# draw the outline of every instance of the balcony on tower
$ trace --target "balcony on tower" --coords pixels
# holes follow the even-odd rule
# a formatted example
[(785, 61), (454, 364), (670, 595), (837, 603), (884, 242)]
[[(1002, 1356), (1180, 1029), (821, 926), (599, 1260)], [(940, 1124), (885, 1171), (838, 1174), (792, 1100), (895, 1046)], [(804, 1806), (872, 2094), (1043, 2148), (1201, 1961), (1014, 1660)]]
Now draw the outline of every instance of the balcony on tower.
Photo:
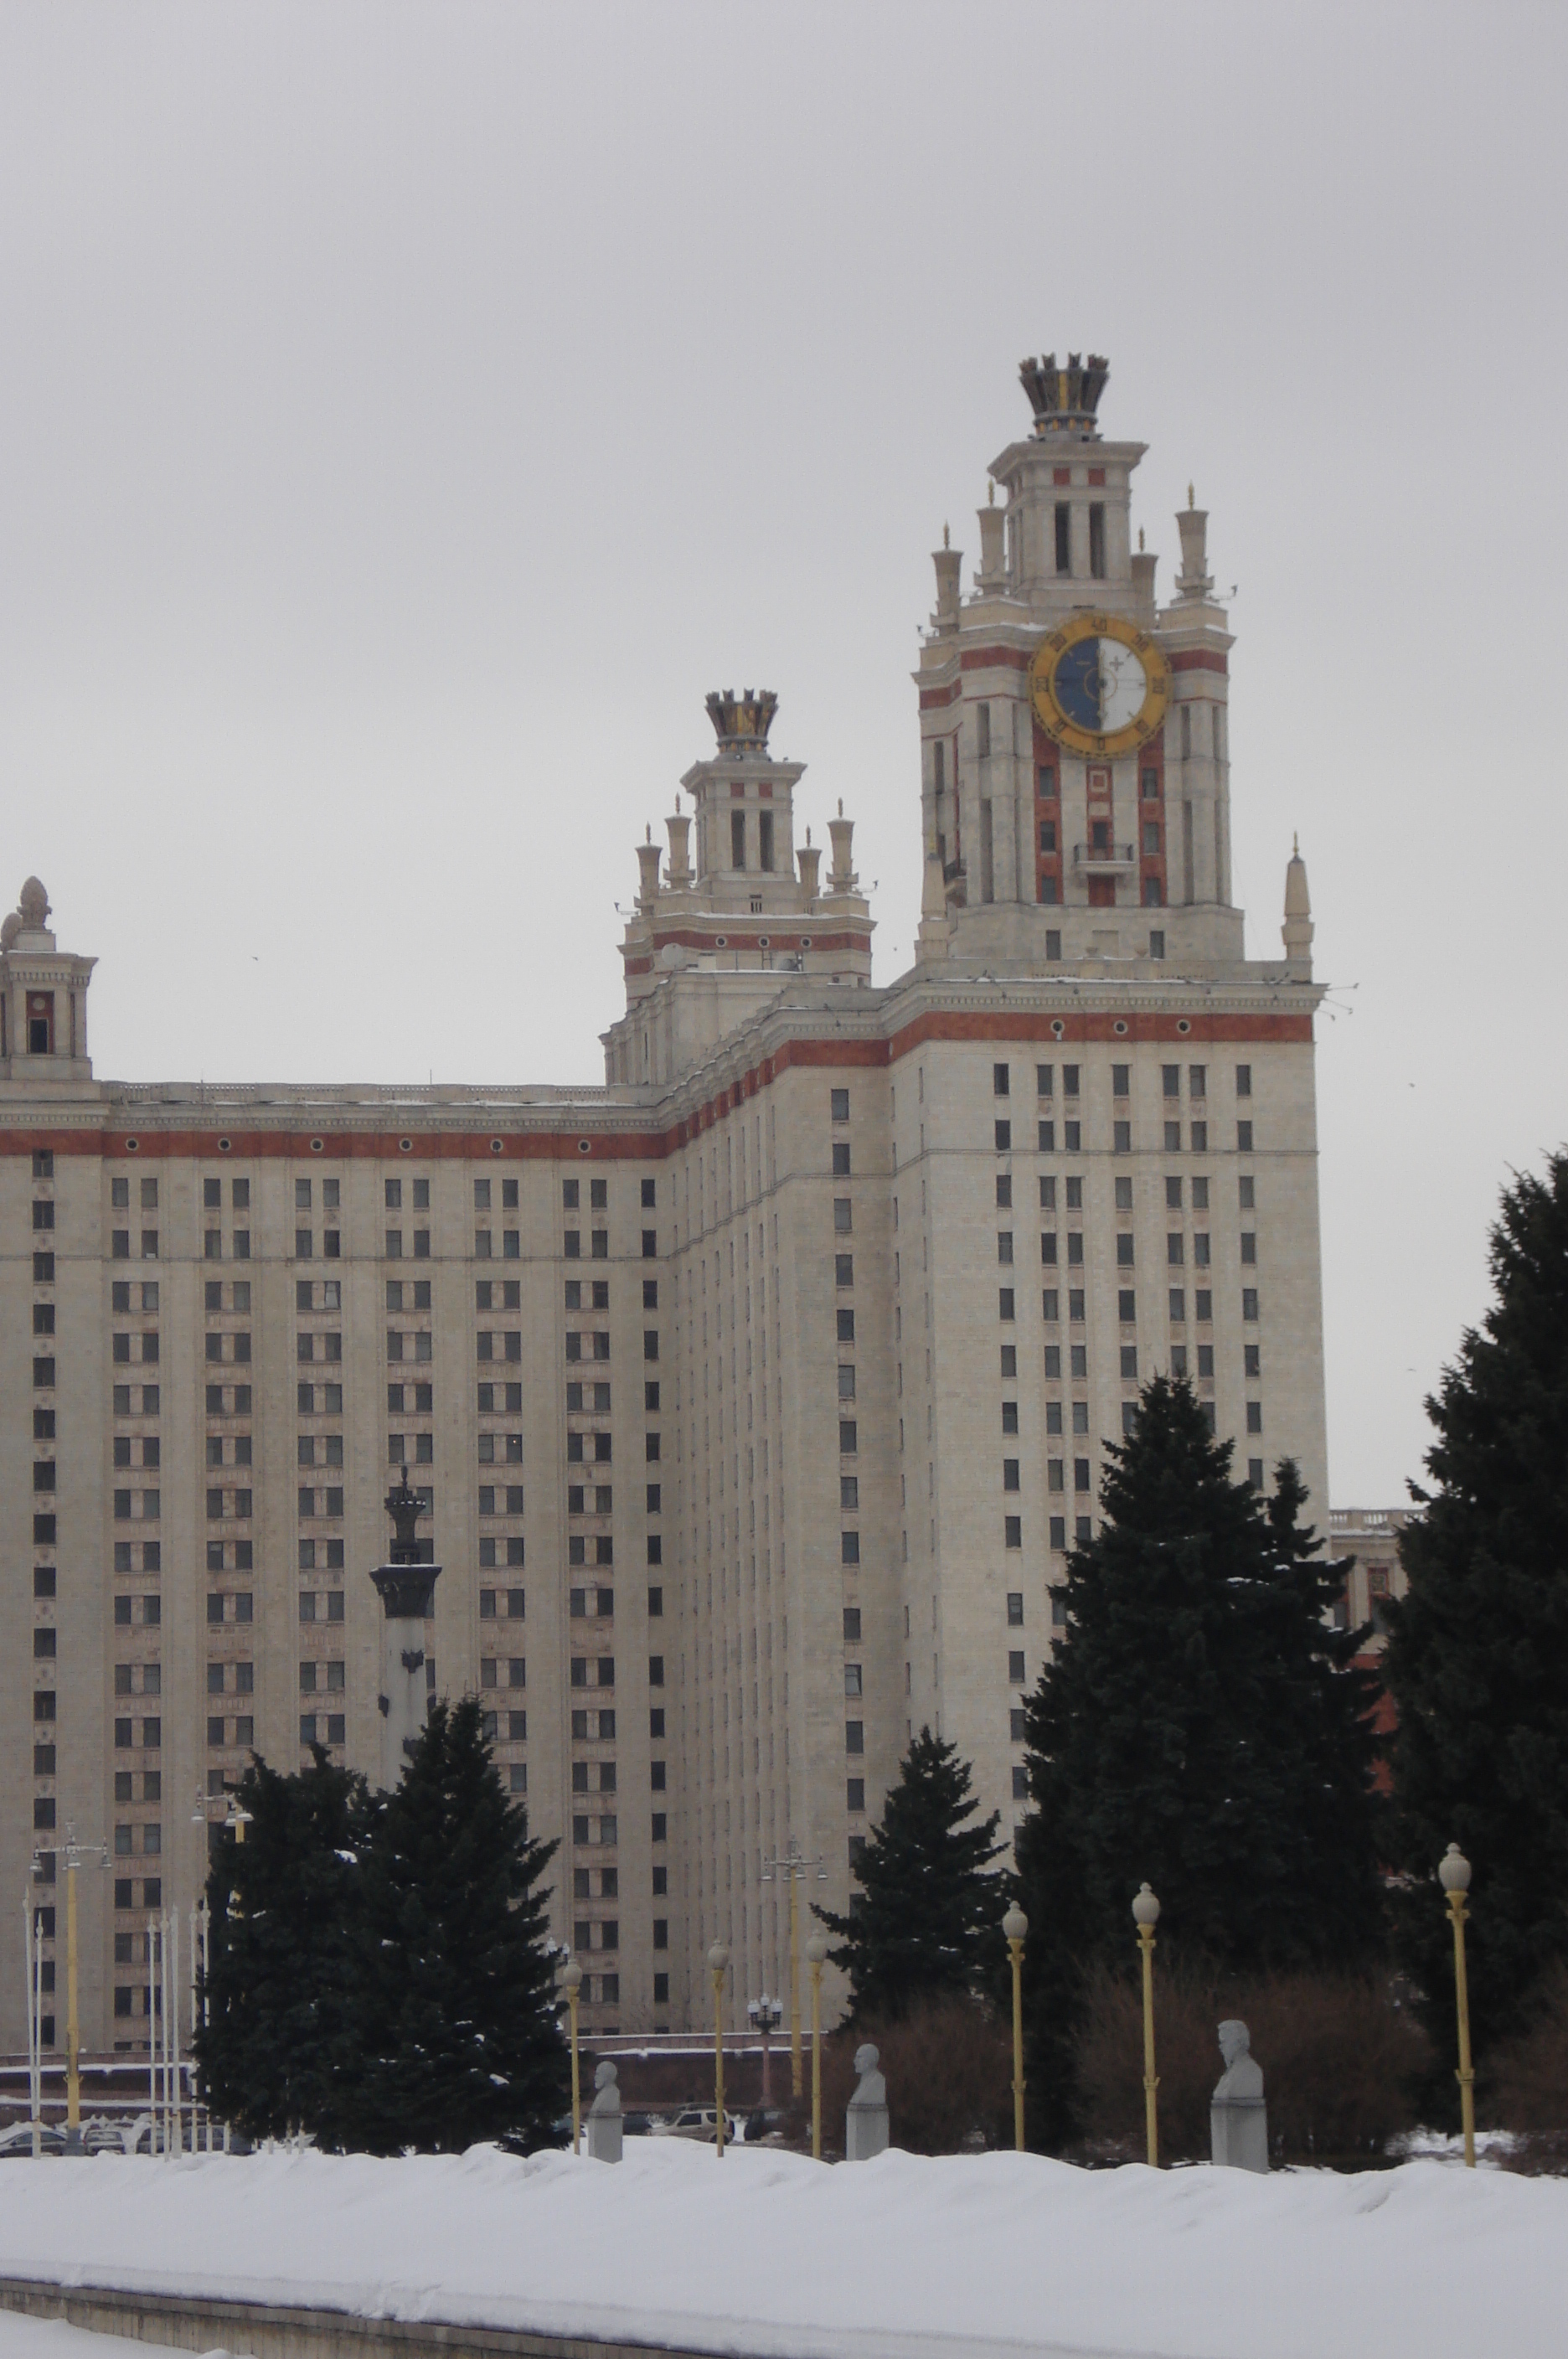
[(1137, 865), (1136, 846), (1130, 842), (1117, 842), (1113, 840), (1109, 822), (1092, 821), (1090, 842), (1074, 844), (1073, 856), (1074, 874), (1086, 877), (1116, 875), (1133, 873)]

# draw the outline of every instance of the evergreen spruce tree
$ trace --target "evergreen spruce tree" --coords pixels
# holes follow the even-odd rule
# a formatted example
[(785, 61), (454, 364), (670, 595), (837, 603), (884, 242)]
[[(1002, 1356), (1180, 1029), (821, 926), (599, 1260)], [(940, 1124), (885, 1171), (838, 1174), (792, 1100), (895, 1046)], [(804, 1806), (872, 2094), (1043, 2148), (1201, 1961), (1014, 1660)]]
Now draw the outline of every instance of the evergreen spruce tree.
[(969, 1765), (959, 1760), (955, 1747), (922, 1729), (904, 1757), (898, 1782), (887, 1795), (881, 1820), (854, 1868), (860, 1887), (845, 1918), (817, 1908), (813, 1912), (839, 1940), (830, 1956), (850, 1976), (853, 2021), (898, 2019), (914, 2002), (977, 1991), (994, 1977), (1006, 1897), (1004, 1876), (985, 1871), (1003, 1848), (996, 1840), (999, 1812), (973, 1827), (964, 1824), (977, 1810)]
[(1427, 1409), (1438, 1435), (1426, 1457), (1432, 1490), (1411, 1489), (1422, 1510), (1400, 1536), (1409, 1595), (1392, 1607), (1384, 1670), (1399, 1715), (1394, 1748), (1397, 1863), (1410, 1881), (1396, 1903), (1399, 1951), (1421, 1990), (1440, 2055), (1452, 2055), (1454, 1992), (1450, 1922), (1433, 1871), (1449, 1841), (1458, 1841), (1475, 1868), (1466, 1960), (1476, 2053), (1516, 2026), (1519, 2006), (1537, 1975), (1568, 1953), (1568, 1152), (1555, 1154), (1544, 1178), (1521, 1177), (1505, 1193), (1488, 1253), (1495, 1299), (1478, 1332), (1467, 1332)]
[(483, 2138), (540, 2141), (561, 2109), (568, 2085), (568, 2057), (554, 2003), (543, 1874), (558, 1845), (529, 1839), (525, 1813), (508, 1802), (484, 1738), (479, 1704), (471, 1697), (452, 1705), (435, 1701), (397, 1790), (382, 1800), (365, 1870), (362, 1930), (364, 2010), (360, 2028), (364, 2060), (354, 2104), (354, 2144), (374, 2152), (459, 2150)]
[(1298, 1521), (1305, 1495), (1293, 1463), (1281, 1462), (1269, 1500), (1230, 1478), (1232, 1444), (1216, 1442), (1187, 1383), (1157, 1377), (1144, 1390), (1131, 1437), (1108, 1448), (1100, 1535), (1068, 1559), (1066, 1631), (1026, 1710), (1032, 1810), (1017, 1840), (1020, 1898), (1031, 1922), (1026, 1959), (1034, 2118), (1051, 2144), (1073, 2129), (1070, 2049), (1083, 1974), (1092, 1964), (1130, 1965), (1136, 1954), (1130, 1900), (1145, 1878), (1161, 1900), (1160, 1946), (1235, 1969), (1367, 1961), (1384, 1936), (1373, 1773), (1377, 1744), (1368, 1717), (1377, 1683), (1351, 1665), (1367, 1632), (1334, 1630), (1326, 1615), (1343, 1589), (1345, 1567), (1322, 1560), (1315, 1537)]
[(195, 2031), (195, 2055), (205, 2099), (218, 2117), (253, 2137), (310, 2132), (326, 2147), (345, 2143), (348, 2097), (356, 2080), (360, 1949), (357, 1935), (369, 1809), (364, 1779), (332, 1766), (319, 1746), (309, 1769), (284, 1777), (257, 1758), (239, 1785), (237, 1800), (251, 1816), (243, 1843), (224, 1834), (213, 1853), (206, 1888), (211, 1915), (204, 2022)]

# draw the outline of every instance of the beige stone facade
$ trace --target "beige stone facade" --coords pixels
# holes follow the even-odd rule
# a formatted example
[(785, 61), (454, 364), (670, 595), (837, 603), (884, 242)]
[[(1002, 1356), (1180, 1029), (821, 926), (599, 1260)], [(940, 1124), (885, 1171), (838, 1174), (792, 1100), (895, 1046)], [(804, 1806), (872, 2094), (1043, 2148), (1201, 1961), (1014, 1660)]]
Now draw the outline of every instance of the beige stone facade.
[[(68, 1821), (110, 1860), (83, 1877), (83, 2043), (140, 2046), (145, 1909), (198, 1892), (208, 1832), (251, 1748), (294, 1767), (310, 1734), (345, 1762), (376, 1768), (383, 1497), (396, 1466), (429, 1490), (438, 1581), (429, 1646), (438, 1689), (482, 1695), (503, 1774), (559, 1854), (554, 1929), (581, 1956), (589, 2027), (681, 2028), (704, 2015), (703, 1951), (720, 1934), (735, 1954), (736, 2000), (787, 1984), (785, 1888), (768, 1863), (791, 1845), (822, 1870), (807, 1893), (837, 1907), (910, 1732), (931, 1722), (973, 1759), (984, 1800), (1017, 1815), (1021, 1695), (1046, 1657), (1067, 1546), (1094, 1522), (1103, 1453), (1152, 1370), (1183, 1365), (1257, 1480), (1289, 1451), (1326, 1515), (1310, 939), (1304, 869), (1290, 865), (1283, 956), (1249, 962), (1228, 897), (1230, 809), (1224, 714), (1231, 640), (1206, 571), (1203, 512), (1182, 514), (1182, 574), (1164, 607), (1129, 523), (1136, 447), (1098, 438), (1096, 366), (1027, 370), (1035, 430), (996, 461), (971, 594), (947, 547), (918, 673), (925, 891), (916, 964), (886, 989), (871, 984), (871, 919), (842, 811), (814, 846), (796, 821), (801, 767), (770, 754), (771, 696), (710, 698), (717, 748), (685, 775), (665, 845), (638, 847), (642, 888), (624, 940), (627, 1009), (605, 1035), (605, 1086), (474, 1090), (122, 1085), (92, 1077), (85, 1024), (90, 962), (59, 952), (39, 887), (5, 929), (0, 1115), (5, 1738), (0, 1887), (19, 1894), (35, 1851), (49, 1874)], [(1083, 753), (1041, 721), (1029, 666), (1062, 629), (1103, 719), (1126, 650), (1170, 695)], [(1, 2042), (23, 2041), (19, 1938), (0, 1973)]]
[(1386, 1642), (1386, 1607), (1388, 1598), (1401, 1599), (1408, 1593), (1408, 1580), (1399, 1556), (1399, 1536), (1410, 1518), (1410, 1509), (1334, 1509), (1330, 1518), (1330, 1550), (1334, 1559), (1349, 1560), (1344, 1600), (1336, 1609), (1336, 1617), (1345, 1628), (1372, 1625), (1367, 1650), (1369, 1658), (1380, 1654)]

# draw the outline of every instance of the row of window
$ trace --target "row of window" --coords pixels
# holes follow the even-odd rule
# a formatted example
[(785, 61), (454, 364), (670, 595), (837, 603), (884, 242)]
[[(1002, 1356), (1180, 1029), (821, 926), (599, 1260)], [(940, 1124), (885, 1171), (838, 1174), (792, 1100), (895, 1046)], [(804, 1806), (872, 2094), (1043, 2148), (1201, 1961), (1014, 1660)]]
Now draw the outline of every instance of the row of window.
[[(1133, 1267), (1136, 1260), (1135, 1232), (1122, 1231), (1116, 1234), (1116, 1263), (1118, 1267)], [(1211, 1265), (1211, 1233), (1200, 1231), (1192, 1234), (1192, 1258), (1195, 1266), (1203, 1267)], [(1166, 1236), (1167, 1264), (1175, 1266), (1185, 1264), (1187, 1239), (1182, 1231), (1171, 1231)], [(1079, 1229), (1066, 1232), (1067, 1265), (1081, 1266), (1084, 1263), (1084, 1233)], [(1040, 1261), (1043, 1266), (1055, 1266), (1059, 1264), (1059, 1234), (1053, 1231), (1040, 1233)], [(1243, 1265), (1257, 1265), (1257, 1233), (1243, 1230), (1239, 1236), (1240, 1260)], [(1014, 1265), (1014, 1232), (1003, 1231), (997, 1233), (997, 1260), (1004, 1266)]]
[[(1199, 1325), (1213, 1321), (1213, 1290), (1202, 1288), (1193, 1292), (1194, 1318)], [(1045, 1324), (1060, 1324), (1060, 1292), (1054, 1288), (1041, 1290), (1042, 1319)], [(1186, 1321), (1186, 1290), (1171, 1288), (1167, 1299), (1171, 1323), (1181, 1324)], [(998, 1289), (998, 1317), (1006, 1324), (1017, 1319), (1016, 1289), (1007, 1288)], [(1069, 1324), (1084, 1322), (1086, 1310), (1084, 1289), (1069, 1289)], [(1259, 1291), (1256, 1288), (1242, 1288), (1242, 1318), (1250, 1323), (1259, 1319)], [(1135, 1317), (1135, 1295), (1125, 1290), (1118, 1294), (1118, 1323), (1131, 1324)], [(1060, 1375), (1060, 1346), (1047, 1346), (1047, 1375)], [(1086, 1364), (1081, 1358), (1086, 1347), (1073, 1345), (1073, 1375), (1086, 1374)]]
[[(1186, 1090), (1191, 1098), (1207, 1098), (1207, 1064), (1190, 1064), (1186, 1069)], [(1182, 1068), (1173, 1063), (1161, 1066), (1161, 1088), (1164, 1097), (1180, 1097), (1182, 1088)], [(1054, 1097), (1056, 1065), (1041, 1062), (1035, 1067), (1037, 1096)], [(1062, 1094), (1068, 1098), (1081, 1095), (1083, 1067), (1074, 1063), (1062, 1065)], [(1130, 1093), (1132, 1070), (1129, 1064), (1116, 1063), (1111, 1067), (1113, 1096), (1127, 1097)], [(993, 1066), (994, 1095), (1003, 1097), (1011, 1095), (1011, 1066), (999, 1061)], [(1235, 1069), (1235, 1088), (1237, 1097), (1252, 1096), (1252, 1070), (1249, 1064), (1238, 1064)]]
[[(1192, 1175), (1190, 1182), (1181, 1175), (1167, 1174), (1164, 1180), (1164, 1198), (1167, 1210), (1183, 1211), (1186, 1189), (1190, 1183), (1192, 1210), (1210, 1210), (1210, 1182), (1207, 1175)], [(1130, 1175), (1116, 1175), (1114, 1180), (1114, 1205), (1117, 1212), (1134, 1211), (1134, 1181)], [(1014, 1204), (1014, 1175), (1008, 1170), (995, 1174), (995, 1201), (998, 1209), (1011, 1209)], [(1058, 1208), (1058, 1180), (1055, 1175), (1040, 1174), (1038, 1181), (1040, 1208), (1053, 1211)], [(1083, 1179), (1074, 1174), (1062, 1181), (1066, 1211), (1083, 1211)], [(1242, 1174), (1237, 1179), (1238, 1206), (1243, 1211), (1256, 1209), (1256, 1182), (1253, 1175)]]
[[(1061, 1124), (1061, 1152), (1073, 1155), (1083, 1152), (1082, 1122), (1069, 1118)], [(1058, 1153), (1057, 1125), (1053, 1119), (1040, 1119), (1037, 1125), (1037, 1153), (1052, 1154)], [(1207, 1121), (1192, 1121), (1188, 1126), (1189, 1150), (1196, 1155), (1212, 1152)], [(1132, 1152), (1132, 1125), (1128, 1120), (1113, 1121), (1112, 1152), (1127, 1155)], [(1182, 1152), (1182, 1126), (1179, 1122), (1168, 1121), (1162, 1125), (1161, 1152), (1177, 1153)], [(998, 1119), (994, 1124), (995, 1152), (1015, 1152), (1011, 1120)], [(1254, 1125), (1246, 1119), (1236, 1124), (1236, 1152), (1255, 1152)]]

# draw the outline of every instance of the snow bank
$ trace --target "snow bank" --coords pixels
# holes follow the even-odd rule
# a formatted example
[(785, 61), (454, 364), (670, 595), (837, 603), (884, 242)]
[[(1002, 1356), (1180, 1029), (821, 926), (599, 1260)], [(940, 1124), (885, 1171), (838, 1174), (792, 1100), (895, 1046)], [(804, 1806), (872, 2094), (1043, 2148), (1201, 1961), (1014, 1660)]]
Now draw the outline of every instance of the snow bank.
[(892, 2151), (874, 2163), (830, 2168), (774, 2151), (637, 2138), (615, 2169), (556, 2153), (519, 2160), (482, 2147), (460, 2158), (335, 2158), (307, 2152), (168, 2161), (112, 2157), (8, 2164), (0, 2181), (0, 2272), (72, 2283), (310, 2304), (369, 2315), (659, 2342), (760, 2359), (955, 2359), (959, 2354), (1092, 2354), (1102, 2359), (1562, 2359), (1568, 2277), (1568, 2184), (1418, 2160), (1378, 2173), (1083, 2170), (1029, 2156), (927, 2159)]
[(101, 2335), (54, 2321), (40, 2321), (19, 2313), (0, 2312), (0, 2359), (103, 2359), (104, 2347)]

